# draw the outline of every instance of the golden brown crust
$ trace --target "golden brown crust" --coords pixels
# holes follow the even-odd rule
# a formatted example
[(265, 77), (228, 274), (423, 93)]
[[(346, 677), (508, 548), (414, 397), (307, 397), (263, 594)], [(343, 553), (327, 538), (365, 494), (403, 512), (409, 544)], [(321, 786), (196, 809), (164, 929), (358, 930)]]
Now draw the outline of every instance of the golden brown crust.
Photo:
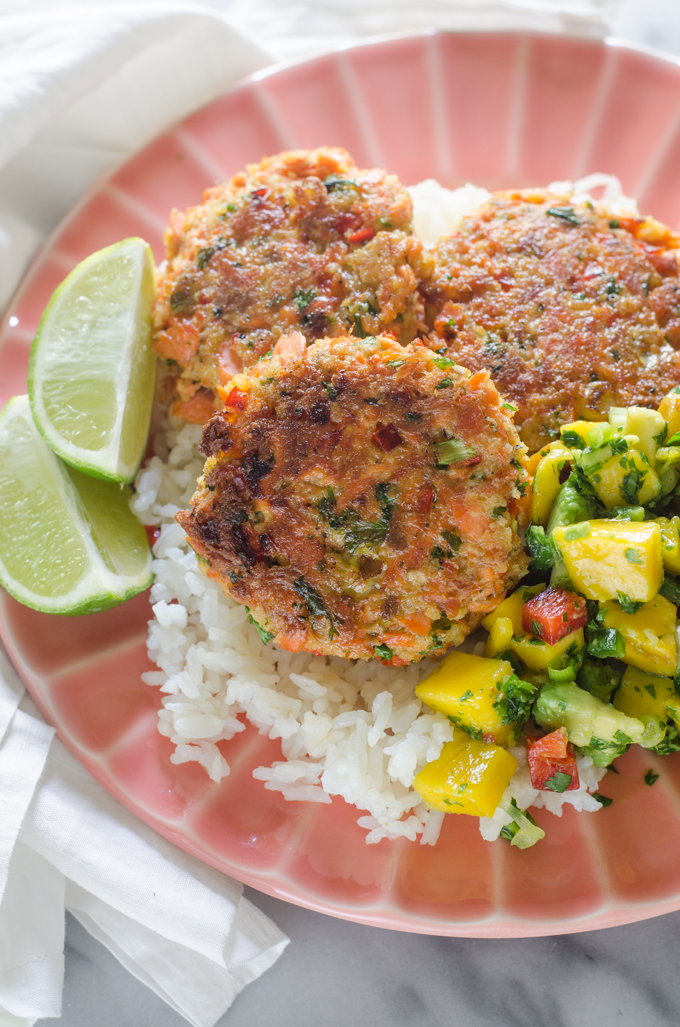
[(204, 429), (202, 448), (208, 460), (190, 511), (177, 514), (205, 568), (285, 648), (368, 659), (376, 653), (396, 663), (410, 662), (459, 643), (527, 569), (517, 529), (520, 505), (527, 479), (522, 460), (524, 449), (487, 373), (473, 375), (418, 343), (404, 348), (389, 338), (322, 340), (305, 349), (304, 337), (294, 334), (281, 339), (271, 357), (234, 378), (224, 414), (216, 414)]
[(183, 213), (173, 211), (165, 238), (167, 261), (159, 277), (154, 319), (154, 348), (180, 376), (179, 400), (186, 403), (201, 389), (213, 390), (225, 383), (236, 370), (249, 365), (268, 352), (282, 334), (297, 329), (311, 342), (320, 337), (349, 334), (366, 335), (388, 331), (405, 344), (416, 337), (422, 306), (416, 290), (417, 278), (431, 269), (431, 262), (411, 229), (411, 199), (396, 177), (381, 170), (360, 170), (346, 151), (336, 147), (314, 150), (290, 151), (265, 159), (234, 176), (230, 182), (207, 190), (202, 204)]
[(574, 205), (569, 198), (534, 190), (496, 195), (435, 248), (435, 274), (421, 285), (433, 348), (446, 347), (453, 358), (473, 370), (488, 368), (501, 393), (518, 405), (517, 423), (523, 440), (533, 452), (557, 435), (560, 425), (580, 417), (596, 420), (605, 418), (609, 405), (657, 405), (661, 397), (680, 380), (680, 290), (676, 252), (678, 237), (653, 219), (616, 219), (589, 204)]

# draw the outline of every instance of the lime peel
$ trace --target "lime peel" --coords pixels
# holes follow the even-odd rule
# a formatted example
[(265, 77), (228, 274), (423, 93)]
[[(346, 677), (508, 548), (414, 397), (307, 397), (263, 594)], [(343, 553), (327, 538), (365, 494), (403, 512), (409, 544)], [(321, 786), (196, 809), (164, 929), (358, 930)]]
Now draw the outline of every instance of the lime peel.
[(151, 349), (151, 322), (155, 285), (153, 254), (145, 240), (133, 237), (94, 253), (79, 264), (55, 290), (43, 314), (31, 351), (28, 387), (34, 422), (51, 449), (70, 465), (87, 474), (112, 481), (132, 482), (143, 458), (151, 419), (155, 381), (155, 358)]
[(131, 491), (127, 486), (88, 477), (66, 466), (48, 447), (34, 425), (27, 396), (13, 397), (0, 414), (0, 582), (19, 602), (46, 613), (75, 615), (99, 611), (115, 606), (148, 587), (152, 581), (151, 556), (144, 528), (128, 507)]

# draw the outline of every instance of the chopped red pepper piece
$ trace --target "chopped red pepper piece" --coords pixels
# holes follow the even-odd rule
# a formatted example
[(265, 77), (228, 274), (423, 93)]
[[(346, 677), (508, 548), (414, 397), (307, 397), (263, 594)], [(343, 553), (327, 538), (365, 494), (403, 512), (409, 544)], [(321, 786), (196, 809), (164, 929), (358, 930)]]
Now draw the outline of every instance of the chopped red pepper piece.
[(152, 547), (159, 538), (161, 532), (159, 526), (151, 525), (144, 525), (145, 530), (149, 544)]
[(225, 405), (232, 408), (243, 410), (246, 408), (248, 401), (248, 394), (244, 391), (236, 387), (233, 387), (227, 396), (225, 401)]
[(556, 644), (559, 640), (578, 628), (587, 625), (588, 619), (585, 599), (573, 592), (560, 588), (551, 586), (538, 594), (524, 604), (522, 615), (522, 626), (525, 631), (542, 639), (550, 645)]
[(535, 789), (554, 791), (558, 793), (579, 788), (580, 784), (573, 746), (568, 742), (566, 729), (562, 727), (541, 738), (526, 737), (526, 745), (532, 785)]
[(347, 236), (347, 241), (352, 244), (356, 244), (364, 242), (374, 237), (376, 233), (373, 228), (365, 228)]
[(419, 512), (425, 514), (429, 513), (432, 507), (435, 497), (435, 490), (433, 486), (429, 485), (423, 485), (418, 490), (415, 505), (415, 509)]
[(385, 426), (380, 423), (378, 423), (376, 432), (372, 436), (373, 443), (383, 449), (383, 451), (388, 452), (401, 444), (403, 439), (396, 427), (391, 423)]

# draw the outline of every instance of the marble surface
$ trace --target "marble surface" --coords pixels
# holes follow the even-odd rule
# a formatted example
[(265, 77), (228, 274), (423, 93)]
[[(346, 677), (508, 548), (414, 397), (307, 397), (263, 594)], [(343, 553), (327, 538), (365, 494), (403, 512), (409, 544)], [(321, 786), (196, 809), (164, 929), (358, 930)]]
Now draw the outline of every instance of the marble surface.
[[(606, 931), (543, 939), (493, 940), (451, 939), (404, 934), (343, 922), (287, 904), (247, 889), (248, 896), (290, 936), (291, 944), (277, 964), (239, 996), (230, 1011), (219, 1021), (220, 1027), (383, 1027), (405, 1025), (427, 1027), (615, 1027), (676, 1027), (680, 1018), (680, 977), (677, 972), (680, 913)], [(129, 973), (70, 916), (67, 925), (66, 979), (61, 1027), (181, 1027), (187, 1023)], [(680, 54), (680, 0), (622, 0), (615, 21), (613, 34)], [(224, 0), (207, 0), (214, 7), (228, 7)], [(42, 1027), (58, 1021), (41, 1020)]]

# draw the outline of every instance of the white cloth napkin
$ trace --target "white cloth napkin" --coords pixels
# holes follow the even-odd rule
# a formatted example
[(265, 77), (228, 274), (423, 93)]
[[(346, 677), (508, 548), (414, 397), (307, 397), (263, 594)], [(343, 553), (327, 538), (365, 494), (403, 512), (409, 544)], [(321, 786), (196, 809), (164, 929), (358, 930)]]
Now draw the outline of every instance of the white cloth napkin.
[(241, 894), (243, 886), (166, 842), (115, 800), (73, 758), (42, 719), (4, 653), (0, 651), (0, 1027), (29, 1027), (37, 1018), (60, 1016), (64, 963), (64, 908), (68, 908), (84, 927), (107, 946), (128, 969), (196, 1027), (212, 1027), (241, 989), (268, 968), (281, 954), (289, 940)]
[[(604, 34), (603, 16), (616, 0), (391, 0), (210, 0), (213, 8), (190, 2), (98, 2), (69, 6), (61, 0), (0, 0), (0, 311), (6, 303), (33, 253), (92, 182), (173, 122), (221, 93), (243, 76), (278, 59), (305, 56), (366, 34), (432, 26), (444, 28), (535, 28), (590, 36)], [(65, 907), (128, 968), (196, 1027), (212, 1027), (240, 990), (277, 960), (288, 939), (241, 895), (241, 886), (165, 842), (107, 794), (70, 755), (38, 713), (6, 657), (0, 651), (0, 1027), (28, 1027), (38, 1018), (60, 1016)], [(266, 42), (266, 52), (248, 37)]]

